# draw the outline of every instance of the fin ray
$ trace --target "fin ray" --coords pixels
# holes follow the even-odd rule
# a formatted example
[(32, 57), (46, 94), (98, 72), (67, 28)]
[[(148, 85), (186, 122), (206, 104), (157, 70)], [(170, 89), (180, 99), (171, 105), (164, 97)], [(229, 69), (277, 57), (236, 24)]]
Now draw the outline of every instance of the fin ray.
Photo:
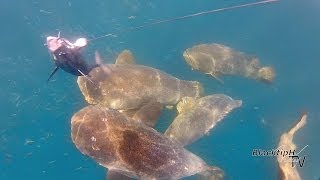
[(57, 65), (55, 68), (51, 73), (48, 79), (47, 80), (48, 83), (49, 81), (57, 71), (59, 68)]

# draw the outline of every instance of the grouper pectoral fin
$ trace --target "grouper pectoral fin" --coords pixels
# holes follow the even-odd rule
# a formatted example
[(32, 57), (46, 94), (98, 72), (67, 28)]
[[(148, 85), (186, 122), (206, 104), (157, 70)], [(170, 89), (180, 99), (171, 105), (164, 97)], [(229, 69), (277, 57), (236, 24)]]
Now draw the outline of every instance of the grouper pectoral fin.
[(222, 84), (224, 84), (224, 81), (220, 78), (218, 77), (217, 73), (212, 72), (210, 73), (209, 74)]
[(48, 83), (49, 81), (52, 77), (57, 71), (59, 68), (57, 65), (55, 68), (51, 73), (48, 79), (47, 80)]
[(162, 108), (163, 110), (163, 106), (161, 103), (154, 101), (152, 101), (143, 106), (133, 115), (132, 119), (142, 122), (148, 126), (150, 127), (154, 127), (161, 114)]

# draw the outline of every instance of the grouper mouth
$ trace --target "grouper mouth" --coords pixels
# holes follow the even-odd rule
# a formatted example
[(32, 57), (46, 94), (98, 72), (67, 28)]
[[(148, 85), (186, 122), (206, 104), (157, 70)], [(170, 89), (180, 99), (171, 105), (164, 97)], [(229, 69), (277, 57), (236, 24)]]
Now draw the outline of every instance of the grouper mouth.
[(192, 68), (193, 69), (199, 69), (198, 66), (198, 65), (195, 60), (191, 55), (190, 57), (190, 54), (187, 49), (183, 54), (183, 56), (185, 60)]

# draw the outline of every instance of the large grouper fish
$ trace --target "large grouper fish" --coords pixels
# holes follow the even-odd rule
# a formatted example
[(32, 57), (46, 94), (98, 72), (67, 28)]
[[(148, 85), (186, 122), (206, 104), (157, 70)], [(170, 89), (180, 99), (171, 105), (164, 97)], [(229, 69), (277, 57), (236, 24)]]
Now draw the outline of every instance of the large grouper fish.
[(173, 139), (182, 145), (185, 146), (192, 143), (196, 141), (202, 137), (206, 134), (209, 134), (210, 130), (214, 128), (217, 123), (219, 122), (233, 110), (240, 107), (242, 104), (242, 100), (235, 100), (228, 96), (223, 94), (215, 94), (207, 96), (198, 99), (187, 97), (183, 98), (177, 105), (178, 115), (173, 121), (167, 130), (166, 129), (165, 135)]
[(210, 173), (212, 177), (223, 178), (223, 171), (217, 167), (209, 166), (199, 157), (185, 149), (178, 143), (153, 129), (143, 123), (135, 121), (116, 110), (103, 107), (96, 105), (95, 106), (89, 105), (73, 115), (71, 122), (71, 133), (72, 139), (77, 148), (84, 154), (92, 158), (101, 165), (116, 173), (124, 174), (129, 177), (141, 179), (177, 179), (199, 173)]
[[(215, 126), (218, 123), (234, 109), (240, 107), (243, 101), (239, 100), (235, 100), (228, 96), (223, 94), (215, 94), (207, 96), (198, 99), (187, 97), (183, 98), (177, 105), (177, 109), (179, 113), (172, 123), (166, 131), (164, 135), (183, 147), (188, 145), (196, 141), (205, 135), (208, 135), (209, 133)], [(154, 126), (160, 114), (162, 107), (160, 103), (156, 102), (151, 102), (142, 107), (132, 115), (130, 119), (136, 121), (143, 123), (150, 127)], [(122, 175), (122, 174), (109, 169), (108, 171), (107, 180), (128, 179)], [(216, 174), (212, 174), (213, 173), (209, 171), (198, 174), (198, 178), (203, 178), (208, 179), (213, 178), (217, 178)], [(224, 178), (221, 172), (219, 178)], [(127, 113), (122, 113), (127, 116)]]
[[(164, 135), (160, 134), (178, 146), (183, 147), (195, 141), (208, 133), (214, 127), (216, 123), (220, 121), (230, 112), (235, 108), (241, 106), (241, 100), (234, 100), (228, 96), (221, 94), (216, 94), (204, 97), (199, 99), (200, 94), (192, 95), (191, 97), (186, 94), (180, 97), (175, 101), (179, 101), (177, 107), (179, 114), (170, 126)], [(141, 103), (137, 103), (133, 106), (113, 106), (112, 109), (118, 109), (117, 113), (121, 113), (129, 121), (134, 121), (150, 128), (154, 126), (160, 114), (163, 105), (171, 104), (166, 101), (161, 101), (157, 98), (151, 97), (144, 94), (136, 94), (137, 98), (145, 97)], [(129, 50), (125, 50), (117, 57), (115, 65), (109, 65), (101, 66), (98, 68), (103, 78), (107, 79), (109, 75), (115, 75), (114, 72), (113, 66), (123, 67), (136, 69), (138, 75), (145, 70), (136, 68), (140, 66), (135, 64), (135, 60), (132, 54)], [(121, 165), (118, 169), (111, 166), (104, 166), (108, 168), (108, 179), (126, 178), (123, 175), (131, 177), (136, 177), (138, 176), (117, 170), (123, 166)], [(213, 177), (219, 179), (223, 177), (223, 171), (217, 168), (213, 169), (204, 169), (197, 173), (203, 177)], [(85, 84), (100, 91), (107, 90), (107, 86), (101, 86), (95, 80), (96, 87), (91, 83), (87, 83), (86, 79), (79, 77), (78, 82), (80, 88)], [(98, 101), (96, 107), (101, 110), (110, 109), (111, 103), (102, 103), (105, 101)], [(120, 88), (132, 88), (137, 81), (132, 81), (122, 80), (122, 84), (130, 83), (132, 85)], [(119, 97), (118, 99), (125, 103), (132, 101), (130, 96)], [(99, 111), (92, 111), (85, 116), (90, 118)], [(149, 84), (142, 84), (149, 82), (150, 81), (138, 81), (143, 86), (148, 87)], [(108, 153), (110, 150), (107, 146), (103, 153)], [(143, 162), (147, 159), (139, 159), (142, 161), (142, 165), (149, 165)], [(158, 143), (163, 144), (161, 141), (159, 142), (154, 141), (154, 147)], [(166, 84), (159, 83), (158, 86), (162, 85), (164, 89)], [(133, 149), (136, 151), (139, 151), (140, 146)], [(155, 68), (153, 72), (160, 73)], [(88, 155), (98, 162), (95, 157)], [(81, 152), (87, 155), (85, 152), (78, 148)], [(96, 75), (91, 75), (93, 80)], [(89, 94), (84, 94), (87, 99)], [(105, 136), (109, 136), (105, 130)], [(136, 168), (132, 173), (136, 174)], [(99, 100), (99, 96), (94, 98), (95, 99)], [(83, 82), (79, 83), (80, 78)], [(74, 143), (78, 146), (76, 140)], [(91, 131), (95, 131), (93, 127)], [(144, 133), (136, 133), (140, 135)], [(100, 58), (99, 55), (95, 58)], [(115, 90), (119, 88), (118, 85)], [(142, 145), (141, 148), (145, 149)], [(188, 83), (190, 81), (184, 81)], [(178, 93), (182, 90), (177, 91)], [(141, 177), (139, 178), (146, 179)]]
[(213, 43), (211, 44), (199, 44), (185, 50), (183, 56), (185, 60), (192, 68), (192, 69), (200, 71), (204, 73), (212, 75), (213, 77), (222, 82), (220, 78), (221, 75), (238, 75), (258, 80), (267, 83), (272, 83), (275, 77), (275, 73), (273, 68), (269, 66), (261, 67), (259, 60), (256, 56), (251, 55), (235, 50), (230, 47), (221, 44)]
[[(118, 57), (115, 64), (103, 64), (91, 70), (89, 74), (90, 78), (94, 83), (92, 83), (82, 76), (79, 76), (77, 81), (80, 89), (86, 100), (89, 104), (99, 104), (103, 106), (119, 110), (138, 109), (143, 105), (152, 101), (160, 103), (164, 105), (175, 105), (184, 97), (189, 97), (200, 98), (203, 92), (203, 87), (198, 81), (189, 81), (181, 80), (160, 70), (146, 66), (134, 64), (134, 59), (130, 51), (124, 50)], [(96, 61), (100, 62), (100, 56), (96, 54)]]

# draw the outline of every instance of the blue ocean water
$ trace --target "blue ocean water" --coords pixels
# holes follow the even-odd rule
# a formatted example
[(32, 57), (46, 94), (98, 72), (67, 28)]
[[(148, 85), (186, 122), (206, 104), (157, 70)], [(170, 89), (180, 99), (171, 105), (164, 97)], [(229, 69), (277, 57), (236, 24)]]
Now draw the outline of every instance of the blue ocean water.
[[(178, 0), (174, 1), (166, 0), (149, 1), (145, 0), (98, 0), (84, 1), (68, 0), (44, 1), (2, 0), (0, 7), (1, 36), (0, 55), (0, 108), (0, 179), (11, 180), (26, 178), (35, 180), (42, 179), (105, 179), (105, 169), (80, 153), (73, 144), (70, 137), (70, 119), (73, 114), (86, 105), (82, 95), (76, 83), (76, 77), (61, 71), (56, 74), (50, 83), (46, 85), (46, 80), (54, 66), (44, 44), (46, 36), (55, 35), (60, 31), (65, 38), (72, 39), (83, 37), (91, 38), (107, 33), (116, 33), (117, 37), (93, 41), (83, 54), (93, 63), (94, 51), (98, 50), (108, 63), (112, 63), (118, 53), (124, 49), (130, 49), (136, 57), (138, 63), (160, 69), (181, 79), (201, 81), (205, 88), (205, 94), (224, 93), (234, 98), (243, 100), (243, 106), (230, 114), (207, 136), (186, 148), (203, 158), (210, 164), (219, 166), (225, 171), (227, 179), (276, 179), (278, 174), (276, 157), (252, 157), (252, 149), (272, 149), (276, 147), (281, 134), (291, 128), (303, 111), (309, 112), (308, 124), (296, 134), (295, 141), (298, 147), (308, 146), (305, 151), (306, 157), (305, 165), (299, 171), (303, 179), (319, 179), (320, 175), (319, 139), (320, 99), (319, 61), (320, 23), (317, 19), (320, 15), (320, 0), (282, 0), (276, 3), (222, 12), (144, 28), (140, 30), (117, 34), (123, 29), (162, 19), (243, 3), (254, 2), (246, 0)], [(182, 53), (185, 49), (197, 44), (214, 42), (224, 44), (249, 54), (257, 55), (263, 64), (270, 65), (275, 68), (277, 76), (274, 84), (268, 85), (252, 80), (234, 76), (222, 77), (224, 84), (219, 83), (211, 77), (191, 70), (182, 58)], [(165, 110), (156, 128), (163, 133), (176, 115), (174, 111)]]

